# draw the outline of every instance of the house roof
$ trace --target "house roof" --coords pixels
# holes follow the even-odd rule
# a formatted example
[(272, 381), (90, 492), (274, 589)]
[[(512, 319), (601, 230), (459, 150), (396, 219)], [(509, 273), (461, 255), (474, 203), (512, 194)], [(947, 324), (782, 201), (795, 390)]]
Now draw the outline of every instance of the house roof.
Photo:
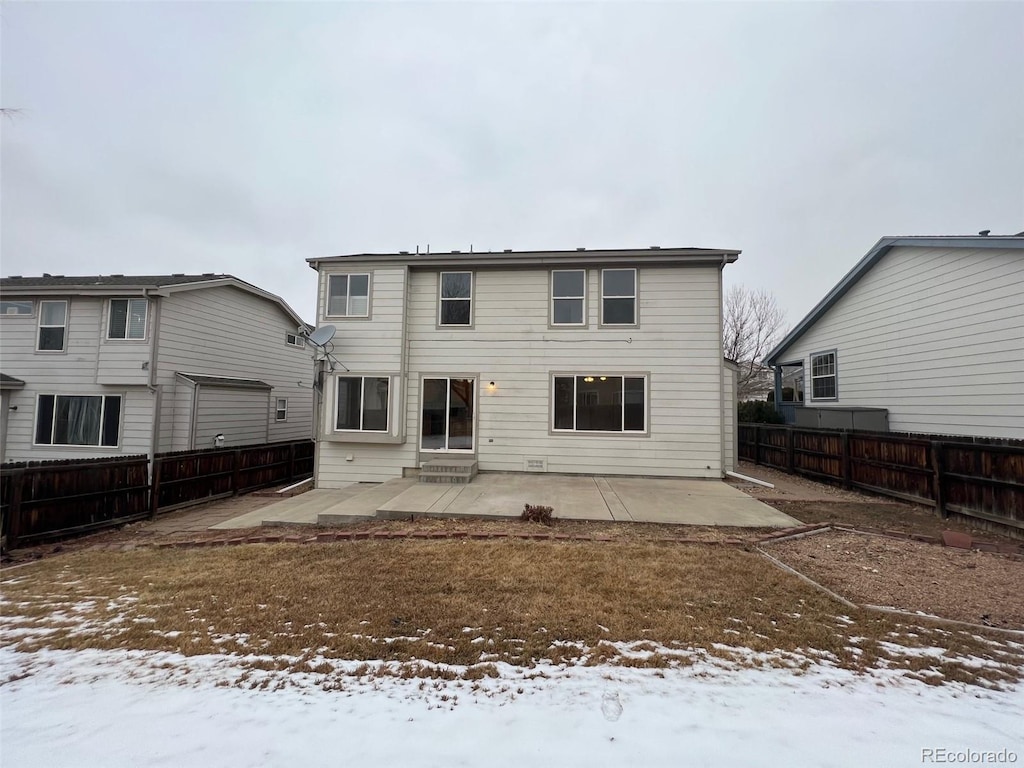
[(113, 295), (120, 293), (142, 293), (146, 292), (164, 295), (180, 291), (195, 290), (230, 285), (276, 303), (299, 327), (312, 328), (280, 297), (231, 275), (214, 273), (192, 274), (149, 275), (143, 276), (125, 275), (69, 276), (45, 274), (41, 276), (14, 276), (0, 278), (0, 291), (6, 296), (71, 293), (78, 294)]
[(0, 372), (0, 389), (19, 389), (24, 387), (25, 383), (23, 380), (16, 378)]
[(401, 263), (412, 267), (469, 266), (527, 266), (569, 264), (603, 264), (620, 262), (722, 264), (735, 262), (742, 251), (727, 249), (690, 248), (665, 248), (654, 246), (646, 249), (587, 249), (535, 251), (488, 251), (413, 253), (402, 251), (398, 253), (362, 253), (312, 258), (306, 259), (312, 269), (319, 269), (320, 264), (349, 261)]
[(183, 372), (176, 372), (176, 375), (198, 385), (243, 389), (271, 390), (272, 386), (261, 380), (199, 374)]
[(1001, 249), (1021, 250), (1024, 256), (1024, 232), (1016, 235), (996, 236), (890, 236), (881, 238), (875, 245), (784, 338), (764, 359), (767, 365), (777, 365), (784, 356), (785, 352), (800, 338), (833, 306), (877, 263), (894, 247), (908, 246), (946, 248)]

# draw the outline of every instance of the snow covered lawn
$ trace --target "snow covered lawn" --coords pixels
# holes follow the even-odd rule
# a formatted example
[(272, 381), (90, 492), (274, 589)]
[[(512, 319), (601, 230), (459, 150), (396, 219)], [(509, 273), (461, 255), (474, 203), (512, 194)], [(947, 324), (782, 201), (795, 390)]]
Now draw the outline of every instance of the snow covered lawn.
[(671, 766), (921, 766), (923, 749), (990, 751), (1008, 750), (1024, 763), (1024, 695), (1020, 690), (997, 692), (956, 684), (931, 686), (880, 670), (863, 677), (847, 670), (817, 666), (802, 674), (787, 670), (731, 667), (712, 660), (681, 669), (660, 670), (599, 667), (546, 667), (546, 677), (524, 678), (536, 672), (501, 665), (500, 676), (475, 682), (369, 677), (325, 691), (317, 674), (281, 676), (267, 673), (274, 685), (237, 685), (242, 670), (228, 657), (106, 651), (40, 651), (28, 654), (2, 649), (2, 764), (14, 768), (137, 768), (141, 766), (263, 767), (360, 766)]

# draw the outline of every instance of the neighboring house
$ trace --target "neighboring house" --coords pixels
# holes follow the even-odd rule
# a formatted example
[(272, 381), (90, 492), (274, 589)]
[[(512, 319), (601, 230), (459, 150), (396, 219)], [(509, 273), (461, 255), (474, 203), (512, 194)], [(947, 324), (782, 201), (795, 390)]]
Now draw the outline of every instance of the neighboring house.
[[(1024, 235), (1011, 236), (883, 237), (765, 359), (776, 371), (776, 400), (782, 400), (783, 376), (803, 378), (804, 408), (789, 406), (791, 414), (804, 415), (808, 408), (848, 409), (877, 408), (888, 410), (888, 428), (895, 431), (1024, 439)], [(826, 416), (838, 416), (834, 411), (820, 411)]]
[(282, 299), (229, 275), (177, 275), (161, 276), (7, 277), (0, 280), (0, 343), (4, 421), (2, 425), (3, 461), (43, 460), (136, 454), (213, 447), (216, 435), (223, 434), (226, 447), (312, 436), (313, 391), (311, 354), (298, 333), (308, 327)]
[(628, 250), (399, 254), (360, 254), (308, 260), (319, 273), (318, 322), (338, 327), (323, 379), (316, 472), (316, 486), (329, 489), (354, 481), (381, 481), (401, 476), (433, 459), (466, 459), (481, 470), (719, 478), (732, 466), (734, 451), (735, 365), (722, 360), (721, 272), (740, 252), (731, 250), (654, 248)]

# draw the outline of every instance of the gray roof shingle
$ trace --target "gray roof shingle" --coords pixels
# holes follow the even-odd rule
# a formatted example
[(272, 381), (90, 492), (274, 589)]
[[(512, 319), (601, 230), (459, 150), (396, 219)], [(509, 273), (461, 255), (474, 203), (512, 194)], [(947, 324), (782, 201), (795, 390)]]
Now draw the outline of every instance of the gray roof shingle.
[(53, 275), (45, 273), (41, 276), (15, 276), (0, 278), (0, 288), (29, 287), (62, 288), (121, 287), (160, 287), (232, 278), (232, 275), (208, 273), (197, 275), (178, 274), (149, 276), (118, 275), (76, 276)]

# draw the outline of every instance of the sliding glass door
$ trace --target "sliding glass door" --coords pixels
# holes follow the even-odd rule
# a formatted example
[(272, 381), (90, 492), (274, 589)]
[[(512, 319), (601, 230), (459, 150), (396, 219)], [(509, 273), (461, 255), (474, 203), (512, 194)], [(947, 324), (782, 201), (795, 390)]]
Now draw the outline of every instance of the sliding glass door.
[(423, 379), (422, 387), (421, 430), (421, 449), (425, 451), (474, 451), (475, 395), (475, 379), (431, 377)]

